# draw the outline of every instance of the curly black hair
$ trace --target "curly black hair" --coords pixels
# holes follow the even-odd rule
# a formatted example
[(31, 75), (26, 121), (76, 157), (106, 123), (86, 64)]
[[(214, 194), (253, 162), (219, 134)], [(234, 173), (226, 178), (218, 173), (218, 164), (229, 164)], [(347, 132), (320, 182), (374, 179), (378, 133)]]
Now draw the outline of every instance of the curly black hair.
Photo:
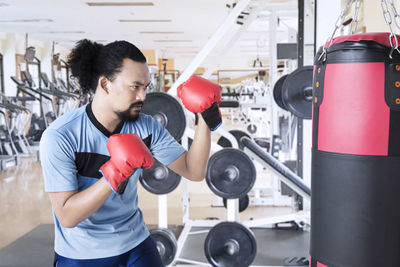
[(81, 88), (83, 93), (94, 92), (97, 87), (99, 77), (103, 76), (112, 81), (115, 77), (115, 75), (121, 71), (122, 64), (124, 59), (128, 58), (136, 62), (145, 63), (146, 59), (142, 52), (134, 45), (126, 41), (117, 41), (104, 45), (84, 39), (77, 42), (76, 46), (73, 48), (68, 57), (68, 63), (70, 67), (72, 75), (73, 76), (78, 79)]

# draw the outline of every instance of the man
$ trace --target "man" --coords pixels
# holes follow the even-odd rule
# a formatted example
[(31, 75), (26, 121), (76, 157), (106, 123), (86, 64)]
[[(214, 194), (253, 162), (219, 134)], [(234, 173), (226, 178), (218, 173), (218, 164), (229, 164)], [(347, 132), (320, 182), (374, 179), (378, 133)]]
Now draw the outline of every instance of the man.
[(150, 83), (148, 68), (144, 55), (133, 45), (125, 41), (116, 41), (105, 46), (82, 39), (72, 51), (69, 57), (69, 62), (73, 76), (77, 78), (83, 92), (94, 92), (93, 101), (88, 104), (62, 116), (52, 123), (44, 133), (41, 140), (40, 151), (46, 191), (49, 195), (53, 210), (55, 226), (55, 253), (54, 266), (162, 266), (161, 259), (145, 225), (141, 211), (138, 207), (137, 184), (141, 169), (151, 167), (155, 158), (175, 172), (192, 181), (200, 181), (204, 179), (206, 166), (210, 150), (210, 128), (217, 127), (220, 122), (218, 107), (221, 92), (218, 86), (200, 78), (193, 76), (179, 88), (179, 94), (185, 106), (192, 112), (202, 112), (190, 150), (186, 152), (171, 136), (162, 125), (147, 115), (140, 113), (143, 102), (146, 96), (146, 90)]

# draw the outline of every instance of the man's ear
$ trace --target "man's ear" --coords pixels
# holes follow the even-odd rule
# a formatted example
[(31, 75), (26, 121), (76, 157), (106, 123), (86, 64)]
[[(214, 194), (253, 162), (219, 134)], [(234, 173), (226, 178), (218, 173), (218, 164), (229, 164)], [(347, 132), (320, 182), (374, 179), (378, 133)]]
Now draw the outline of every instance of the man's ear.
[(109, 91), (109, 81), (106, 77), (102, 76), (99, 79), (99, 84), (100, 88), (106, 92), (107, 94)]

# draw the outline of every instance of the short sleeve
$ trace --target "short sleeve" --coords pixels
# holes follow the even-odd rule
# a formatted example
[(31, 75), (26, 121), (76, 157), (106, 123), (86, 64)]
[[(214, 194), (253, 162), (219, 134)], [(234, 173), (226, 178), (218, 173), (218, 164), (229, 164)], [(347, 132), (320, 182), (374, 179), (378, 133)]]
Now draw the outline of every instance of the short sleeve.
[(40, 143), (40, 157), (46, 192), (62, 192), (76, 190), (78, 189), (77, 172), (75, 161), (75, 154), (71, 144), (64, 136), (55, 130), (51, 129), (47, 129), (43, 134)]
[(181, 144), (178, 143), (170, 134), (163, 125), (162, 125), (157, 121), (151, 117), (149, 117), (150, 122), (149, 123), (151, 128), (150, 131), (152, 134), (152, 138), (151, 142), (150, 149), (154, 157), (164, 165), (168, 165), (173, 162), (186, 151)]

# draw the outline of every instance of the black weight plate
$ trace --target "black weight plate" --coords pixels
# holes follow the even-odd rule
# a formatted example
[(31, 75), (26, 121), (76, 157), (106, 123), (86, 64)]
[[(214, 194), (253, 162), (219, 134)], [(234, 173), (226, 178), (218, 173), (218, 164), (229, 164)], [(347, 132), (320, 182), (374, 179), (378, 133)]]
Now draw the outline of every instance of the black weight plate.
[(156, 159), (154, 163), (150, 169), (144, 169), (139, 179), (143, 187), (150, 192), (158, 195), (167, 194), (171, 192), (180, 184), (181, 176), (177, 174), (159, 162)]
[(142, 112), (146, 114), (150, 115), (161, 123), (178, 142), (182, 137), (186, 127), (186, 121), (184, 111), (180, 103), (173, 97), (165, 93), (157, 92), (147, 93), (142, 109)]
[[(246, 133), (242, 131), (238, 130), (230, 130), (229, 132), (234, 136), (238, 143), (239, 147), (239, 149), (243, 150), (244, 147), (243, 146), (240, 141), (241, 137), (245, 136), (251, 139), (251, 137)], [(222, 136), (218, 139), (217, 145), (218, 144), (223, 147), (232, 147), (232, 143), (226, 138)]]
[[(213, 227), (209, 232), (206, 238), (204, 245), (205, 254), (208, 261), (211, 265), (221, 267), (245, 267), (250, 265), (254, 260), (257, 250), (257, 244), (254, 235), (251, 230), (239, 223), (235, 222), (222, 222)], [(236, 244), (235, 249), (229, 252), (230, 244)]]
[[(211, 155), (208, 163), (206, 175), (206, 181), (210, 189), (217, 195), (224, 198), (231, 199), (240, 198), (246, 195), (252, 188), (256, 179), (256, 170), (254, 164), (248, 156), (242, 150), (231, 148), (225, 148)], [(228, 176), (230, 175), (236, 177), (231, 180)]]
[(287, 110), (287, 108), (284, 104), (282, 98), (282, 90), (284, 82), (288, 76), (289, 75), (284, 75), (280, 77), (275, 84), (273, 90), (273, 96), (276, 103), (279, 107), (285, 110)]
[[(304, 119), (312, 119), (312, 94), (313, 72), (313, 66), (305, 66), (294, 71), (285, 79), (282, 90), (282, 98), (283, 102), (287, 109), (289, 111), (297, 117)], [(311, 95), (307, 95), (306, 92), (311, 93)]]
[(164, 266), (171, 264), (175, 257), (177, 249), (177, 243), (176, 238), (172, 232), (167, 229), (151, 229), (150, 232), (152, 238), (156, 244), (156, 246), (159, 252)]
[[(249, 205), (249, 196), (246, 194), (245, 196), (239, 199), (239, 212), (241, 212), (245, 210), (246, 210)], [(223, 204), (226, 209), (227, 207), (227, 199), (225, 198), (223, 198)]]
[(252, 134), (256, 133), (257, 129), (257, 126), (254, 124), (249, 124), (247, 127), (247, 131)]

